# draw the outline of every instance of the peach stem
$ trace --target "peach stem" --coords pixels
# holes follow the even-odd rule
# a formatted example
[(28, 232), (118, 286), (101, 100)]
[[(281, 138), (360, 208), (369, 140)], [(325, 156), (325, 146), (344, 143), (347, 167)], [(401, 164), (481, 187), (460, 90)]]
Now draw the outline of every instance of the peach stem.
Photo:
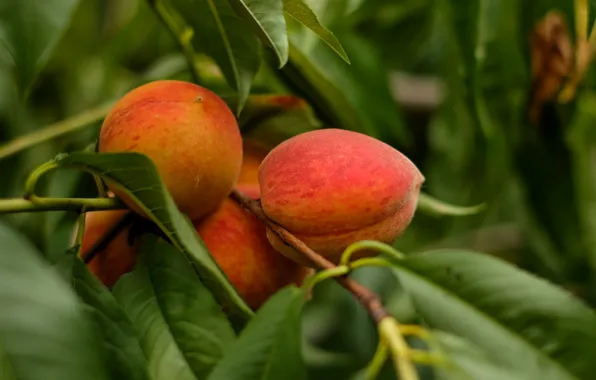
[[(292, 247), (309, 259), (321, 270), (336, 268), (334, 264), (313, 250), (287, 230), (271, 220), (265, 214), (260, 204), (260, 200), (254, 200), (249, 198), (234, 188), (230, 195), (232, 199), (248, 210), (262, 222), (286, 244)], [(379, 297), (367, 288), (353, 280), (348, 278), (346, 274), (342, 276), (333, 277), (338, 283), (354, 295), (357, 300), (367, 311), (371, 317), (377, 324), (384, 318), (389, 316)]]

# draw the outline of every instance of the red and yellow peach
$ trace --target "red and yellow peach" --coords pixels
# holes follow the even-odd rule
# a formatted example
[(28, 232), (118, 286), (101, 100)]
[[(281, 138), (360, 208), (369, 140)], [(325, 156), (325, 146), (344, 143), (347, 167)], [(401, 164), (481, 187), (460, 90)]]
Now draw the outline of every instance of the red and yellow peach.
[[(172, 80), (160, 80), (140, 86), (129, 92), (117, 102), (104, 121), (99, 136), (98, 151), (103, 153), (124, 152), (137, 152), (147, 155), (153, 162), (179, 209), (193, 219), (201, 218), (215, 210), (220, 202), (229, 194), (238, 177), (242, 161), (242, 140), (235, 116), (225, 102), (218, 96), (206, 88), (187, 82)], [(108, 187), (132, 209), (144, 215), (123, 191), (108, 182)]]
[[(364, 134), (340, 129), (322, 129), (301, 134), (287, 140), (275, 147), (262, 162), (259, 171), (262, 207), (267, 216), (287, 229), (314, 250), (336, 263), (347, 246), (361, 240), (374, 240), (390, 243), (400, 236), (412, 220), (416, 208), (419, 193), (424, 177), (418, 169), (406, 156), (387, 144)], [(312, 265), (293, 249), (285, 245), (270, 231), (267, 236), (279, 252), (305, 265)], [(372, 252), (359, 252), (354, 258), (369, 256)]]

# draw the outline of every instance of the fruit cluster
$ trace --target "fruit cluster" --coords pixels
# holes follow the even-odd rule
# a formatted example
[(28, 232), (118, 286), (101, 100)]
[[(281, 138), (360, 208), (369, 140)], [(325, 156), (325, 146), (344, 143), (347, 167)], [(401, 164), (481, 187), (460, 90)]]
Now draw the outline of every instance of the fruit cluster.
[[(413, 217), (423, 176), (411, 161), (389, 145), (363, 134), (339, 129), (324, 129), (300, 134), (283, 142), (270, 151), (263, 151), (243, 141), (236, 119), (226, 103), (213, 92), (194, 84), (180, 81), (164, 80), (143, 85), (131, 91), (118, 101), (104, 121), (99, 135), (98, 152), (137, 152), (145, 154), (152, 160), (179, 209), (189, 217), (214, 259), (249, 306), (256, 310), (270, 296), (282, 287), (292, 283), (300, 284), (313, 266), (296, 251), (282, 242), (252, 215), (228, 197), (233, 187), (254, 199), (260, 199), (264, 211), (269, 218), (286, 228), (312, 248), (333, 262), (337, 262), (343, 250), (351, 243), (365, 239), (391, 242), (403, 232)], [(120, 276), (134, 267), (138, 245), (125, 229), (89, 264), (92, 271), (108, 286), (113, 285)], [(126, 211), (99, 211), (87, 213), (82, 245), (83, 252), (92, 245), (121, 218)], [(126, 195), (107, 182), (109, 189), (135, 212), (143, 213)], [(374, 254), (361, 251), (360, 257)]]

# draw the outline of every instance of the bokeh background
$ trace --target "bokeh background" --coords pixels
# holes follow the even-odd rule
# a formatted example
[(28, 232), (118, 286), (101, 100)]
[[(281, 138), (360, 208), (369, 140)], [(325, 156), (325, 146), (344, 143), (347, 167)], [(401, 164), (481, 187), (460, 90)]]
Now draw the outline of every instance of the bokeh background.
[[(574, 76), (574, 64), (565, 65), (580, 50), (572, 1), (474, 0), (314, 0), (310, 3), (324, 25), (335, 33), (352, 61), (349, 66), (313, 34), (294, 24), (291, 39), (297, 48), (293, 62), (280, 71), (272, 64), (262, 64), (252, 89), (251, 94), (296, 94), (308, 102), (292, 112), (260, 120), (244, 130), (245, 139), (268, 150), (283, 139), (310, 129), (331, 126), (346, 127), (375, 136), (401, 150), (419, 166), (427, 178), (422, 191), (444, 201), (461, 206), (487, 203), (486, 210), (476, 215), (458, 217), (417, 214), (408, 232), (394, 244), (405, 253), (448, 247), (472, 250), (495, 255), (565, 287), (594, 306), (594, 275), (596, 267), (596, 132), (596, 101), (590, 63), (571, 98), (563, 103), (543, 85)], [(85, 0), (76, 7), (69, 26), (23, 102), (13, 87), (9, 60), (0, 55), (0, 144), (77, 114), (104, 108), (135, 86), (159, 78), (192, 79), (176, 42), (144, 0)], [(345, 379), (368, 362), (376, 345), (376, 332), (368, 317), (349, 294), (331, 281), (317, 286), (314, 299), (304, 313), (305, 354), (311, 379)], [(0, 198), (22, 196), (24, 179), (32, 169), (59, 153), (83, 149), (96, 138), (101, 120), (16, 154), (0, 157)], [(7, 215), (0, 218), (31, 240), (50, 261), (55, 261), (68, 247), (77, 215), (64, 212)], [(355, 278), (379, 293), (401, 322), (416, 322), (414, 311), (394, 276), (380, 268), (360, 269)], [(39, 192), (59, 196), (96, 196), (92, 178), (78, 172), (59, 171), (44, 179)], [(214, 62), (207, 55), (198, 57), (203, 84), (223, 96), (234, 96)], [(563, 72), (531, 69), (538, 60), (563, 63)], [(533, 120), (529, 113), (534, 106), (539, 111)], [(31, 33), (44, 33), (32, 25)]]

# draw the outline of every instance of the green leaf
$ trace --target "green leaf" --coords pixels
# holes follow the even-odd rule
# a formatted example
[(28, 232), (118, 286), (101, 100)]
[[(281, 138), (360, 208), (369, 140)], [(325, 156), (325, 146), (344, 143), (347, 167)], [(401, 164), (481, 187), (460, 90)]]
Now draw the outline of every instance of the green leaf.
[(3, 349), (0, 344), (0, 379), (5, 380), (18, 380), (15, 373), (7, 353)]
[(245, 125), (242, 131), (245, 140), (250, 140), (258, 144), (265, 149), (270, 150), (282, 142), (296, 135), (321, 128), (322, 124), (316, 117), (312, 109), (307, 103), (302, 101), (302, 103), (293, 108), (269, 117), (261, 119), (255, 119)]
[(192, 224), (178, 209), (164, 185), (153, 163), (147, 156), (137, 153), (86, 153), (76, 152), (69, 155), (61, 155), (55, 161), (59, 167), (80, 169), (97, 175), (112, 182), (116, 186), (126, 192), (146, 213), (172, 242), (176, 248), (184, 252), (201, 278), (202, 282), (212, 291), (218, 301), (230, 315), (234, 323), (241, 326), (253, 313), (240, 296), (216, 263), (201, 240)]
[(290, 41), (290, 58), (288, 62), (278, 73), (287, 85), (297, 94), (308, 101), (315, 110), (323, 122), (331, 126), (365, 133), (374, 136), (374, 132), (363, 125), (358, 114), (354, 109), (340, 88), (321, 71), (313, 63), (306, 54), (301, 51), (291, 39)]
[(596, 369), (596, 361), (589, 359), (596, 355), (596, 315), (591, 309), (568, 293), (544, 280), (516, 268), (503, 261), (486, 255), (465, 251), (441, 250), (416, 255), (398, 263), (395, 271), (406, 290), (412, 298), (417, 310), (429, 326), (461, 336), (485, 351), (495, 362), (504, 367), (523, 374), (524, 378), (539, 379), (561, 379), (589, 378)]
[[(308, 35), (292, 36), (292, 42), (308, 59), (315, 68), (330, 82), (336, 87), (357, 115), (358, 119), (351, 122), (359, 125), (351, 128), (376, 137), (392, 145), (404, 148), (411, 146), (413, 137), (407, 127), (399, 106), (395, 100), (389, 86), (390, 67), (386, 65), (374, 41), (358, 34), (344, 29), (338, 35), (342, 37), (346, 50), (353, 58), (350, 66), (346, 65), (341, 59), (326, 48), (322, 42), (315, 41), (309, 49)], [(338, 109), (333, 112), (345, 112), (345, 109)]]
[[(576, 113), (568, 129), (566, 140), (571, 152), (572, 164), (572, 173), (576, 202), (575, 207), (579, 213), (580, 235), (586, 247), (587, 258), (592, 268), (596, 268), (596, 237), (594, 233), (596, 226), (596, 174), (594, 170), (596, 159), (596, 131), (593, 127), (596, 117), (594, 106), (596, 102), (596, 97), (594, 93), (587, 93), (578, 100)], [(573, 238), (577, 238), (577, 234), (573, 234)]]
[(288, 40), (282, 0), (229, 0), (232, 6), (236, 11), (238, 15), (248, 22), (253, 28), (263, 43), (271, 47), (274, 51), (279, 61), (279, 68), (283, 67), (287, 63), (289, 53)]
[(463, 216), (476, 214), (486, 209), (486, 204), (464, 207), (466, 206), (458, 206), (447, 203), (421, 192), (419, 196), (417, 210), (428, 215), (439, 216)]
[(490, 356), (464, 339), (454, 335), (439, 331), (432, 331), (433, 339), (448, 361), (447, 366), (436, 366), (435, 369), (438, 379), (443, 380), (474, 380), (478, 379), (487, 380), (523, 380), (527, 378), (518, 373), (514, 373), (510, 369), (500, 366), (492, 360)]
[[(295, 96), (283, 94), (254, 94), (249, 97), (238, 121), (244, 138), (254, 141), (266, 149), (271, 149), (283, 141), (298, 134), (321, 128), (321, 123), (316, 117), (313, 110), (305, 100)], [(233, 108), (237, 103), (237, 97), (223, 97), (229, 106)]]
[(263, 305), (249, 323), (236, 341), (229, 347), (224, 357), (215, 368), (207, 380), (241, 380), (306, 379), (306, 373), (301, 352), (301, 338), (300, 313), (305, 300), (304, 291), (293, 286), (288, 286), (278, 292)]
[(322, 25), (315, 14), (307, 4), (302, 0), (283, 0), (284, 12), (302, 24), (315, 33), (341, 57), (345, 62), (350, 63), (350, 61), (342, 46), (333, 33)]
[(150, 369), (151, 379), (204, 379), (223, 354), (225, 348), (235, 337), (234, 331), (217, 303), (209, 292), (203, 285), (184, 256), (171, 245), (153, 236), (144, 236), (141, 245), (141, 255), (136, 269), (121, 278), (114, 288), (113, 294), (133, 321)]
[(356, 56), (352, 66), (348, 66), (319, 42), (309, 47), (307, 36), (301, 35), (290, 36), (290, 60), (284, 67), (274, 72), (292, 92), (306, 100), (314, 109), (318, 117), (326, 126), (360, 132), (395, 145), (404, 147), (411, 143), (410, 133), (407, 129), (400, 111), (390, 92), (387, 79), (388, 72), (373, 45), (354, 34), (345, 33), (346, 41), (350, 41), (346, 46), (362, 54)]
[(586, 32), (588, 37), (589, 37), (593, 27), (596, 20), (596, 0), (589, 0), (588, 3), (588, 19), (587, 28), (588, 28)]
[(69, 248), (52, 266), (67, 283), (72, 283), (73, 268), (77, 257), (79, 245)]
[(131, 321), (118, 304), (112, 294), (89, 270), (86, 264), (77, 257), (74, 257), (73, 278), (74, 287), (77, 293), (86, 305), (86, 311), (96, 326), (96, 330), (101, 338), (101, 343), (105, 352), (104, 356), (105, 367), (109, 372), (109, 378), (114, 379), (148, 380), (147, 364), (136, 335)]
[(192, 41), (196, 49), (212, 57), (220, 67), (227, 81), (238, 93), (240, 99), (236, 113), (239, 114), (249, 93), (254, 78), (259, 68), (260, 61), (259, 52), (259, 41), (248, 24), (235, 13), (229, 1), (203, 0), (162, 0), (166, 4), (169, 12), (176, 12), (185, 22), (193, 32)]
[(84, 314), (75, 294), (53, 269), (40, 259), (41, 255), (30, 243), (6, 225), (0, 223), (0, 310), (0, 345), (2, 352), (0, 358), (2, 371), (13, 373), (19, 380), (35, 380), (40, 379), (55, 380), (108, 379), (99, 357), (96, 341), (92, 333), (91, 327), (84, 318)]
[(39, 72), (47, 62), (65, 30), (68, 26), (72, 15), (79, 2), (78, 0), (31, 0), (27, 1), (1, 1), (0, 6), (0, 45), (4, 45), (0, 49), (6, 48), (12, 59), (17, 83), (22, 93), (26, 94)]

